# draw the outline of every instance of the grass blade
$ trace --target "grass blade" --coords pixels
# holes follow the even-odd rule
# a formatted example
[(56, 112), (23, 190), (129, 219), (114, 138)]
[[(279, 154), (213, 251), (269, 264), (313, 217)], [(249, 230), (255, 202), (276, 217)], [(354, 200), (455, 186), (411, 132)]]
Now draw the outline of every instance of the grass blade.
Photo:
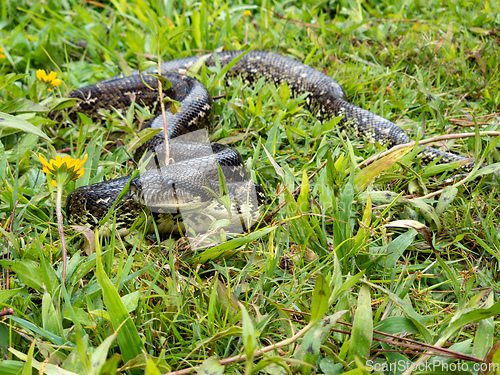
[(126, 362), (142, 354), (143, 350), (143, 345), (138, 333), (137, 328), (133, 322), (115, 287), (106, 274), (102, 262), (101, 248), (96, 234), (96, 272), (97, 280), (102, 289), (103, 299), (111, 320), (114, 331), (118, 330), (117, 335), (118, 343), (120, 347), (124, 362)]
[(370, 287), (363, 283), (359, 293), (357, 307), (354, 318), (351, 334), (348, 357), (352, 360), (356, 357), (359, 358), (364, 365), (370, 354), (370, 348), (373, 337), (373, 323), (370, 293)]

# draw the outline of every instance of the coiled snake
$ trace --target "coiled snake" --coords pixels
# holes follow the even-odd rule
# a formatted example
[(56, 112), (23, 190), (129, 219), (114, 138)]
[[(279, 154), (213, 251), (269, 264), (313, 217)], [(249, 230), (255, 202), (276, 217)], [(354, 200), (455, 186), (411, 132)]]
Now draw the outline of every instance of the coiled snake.
[[(116, 229), (124, 235), (142, 210), (150, 210), (155, 214), (160, 232), (170, 232), (179, 229), (180, 216), (199, 232), (208, 230), (207, 218), (218, 220), (226, 218), (228, 222), (240, 225), (245, 230), (260, 216), (264, 198), (261, 187), (251, 182), (238, 153), (230, 148), (216, 144), (202, 143), (186, 134), (205, 128), (211, 129), (213, 112), (211, 95), (201, 83), (185, 75), (201, 58), (207, 66), (213, 66), (216, 62), (213, 54), (183, 58), (161, 64), (162, 75), (173, 83), (164, 93), (181, 104), (181, 111), (172, 115), (167, 107), (167, 122), (170, 141), (169, 156), (176, 162), (145, 173), (130, 182), (130, 191), (116, 208)], [(233, 75), (239, 75), (252, 82), (262, 77), (276, 84), (286, 83), (295, 95), (306, 94), (306, 105), (316, 118), (323, 121), (342, 115), (341, 125), (350, 136), (360, 136), (369, 142), (377, 142), (388, 147), (409, 142), (409, 137), (395, 124), (381, 117), (347, 102), (344, 91), (334, 79), (298, 61), (275, 53), (260, 51), (251, 51), (241, 56), (243, 51), (217, 52), (217, 58), (221, 66), (226, 66), (236, 58), (241, 57), (228, 71)], [(154, 105), (158, 101), (157, 79), (143, 74), (141, 79), (137, 71), (125, 78), (114, 78), (71, 92), (69, 97), (82, 99), (74, 110), (89, 114), (95, 113), (99, 108), (127, 108), (134, 102), (148, 106)], [(66, 213), (69, 223), (94, 227), (107, 213), (119, 193), (129, 181), (129, 176), (75, 189), (68, 197)], [(466, 160), (461, 156), (428, 147), (419, 152), (424, 164), (439, 159), (439, 163)], [(141, 156), (145, 150), (162, 149), (164, 136), (160, 132), (137, 151)], [(223, 173), (226, 181), (225, 191), (232, 202), (228, 204), (221, 200), (220, 169)], [(163, 127), (163, 117), (159, 115), (151, 121), (150, 126), (154, 128)], [(155, 157), (156, 162), (163, 157)], [(472, 163), (464, 168), (472, 168)]]

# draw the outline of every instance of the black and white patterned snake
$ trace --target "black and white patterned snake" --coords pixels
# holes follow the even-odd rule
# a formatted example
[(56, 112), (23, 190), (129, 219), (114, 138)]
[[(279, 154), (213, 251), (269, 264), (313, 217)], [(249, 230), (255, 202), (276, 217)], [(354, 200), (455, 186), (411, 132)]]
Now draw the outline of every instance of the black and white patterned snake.
[[(332, 78), (296, 60), (274, 53), (262, 51), (227, 51), (214, 54), (182, 58), (161, 64), (161, 74), (171, 82), (172, 86), (164, 91), (165, 95), (180, 103), (182, 109), (173, 115), (167, 102), (166, 119), (169, 139), (169, 156), (174, 162), (167, 165), (157, 164), (163, 157), (153, 156), (155, 167), (130, 181), (130, 190), (116, 208), (116, 229), (124, 235), (142, 211), (152, 211), (156, 217), (159, 231), (168, 233), (179, 229), (180, 217), (186, 222), (186, 212), (195, 212), (188, 222), (199, 231), (209, 227), (207, 223), (208, 218), (218, 220), (225, 218), (242, 225), (245, 230), (261, 215), (264, 198), (262, 188), (251, 181), (239, 154), (231, 148), (214, 143), (202, 142), (189, 135), (200, 129), (212, 129), (213, 105), (209, 92), (200, 82), (186, 75), (190, 69), (202, 59), (205, 66), (214, 66), (217, 62), (222, 67), (234, 63), (227, 73), (233, 76), (240, 76), (249, 81), (256, 81), (262, 77), (277, 85), (286, 83), (294, 95), (305, 95), (306, 107), (319, 120), (324, 121), (343, 116), (339, 123), (349, 136), (360, 136), (368, 142), (375, 142), (389, 147), (409, 142), (410, 138), (395, 124), (377, 115), (349, 103), (341, 86)], [(134, 103), (150, 107), (157, 105), (159, 95), (157, 78), (135, 72), (131, 76), (114, 78), (100, 82), (94, 85), (72, 91), (69, 97), (81, 99), (74, 110), (92, 115), (102, 108), (126, 109)], [(106, 214), (120, 192), (131, 178), (123, 177), (79, 188), (68, 196), (66, 213), (69, 223), (95, 227)], [(438, 164), (466, 160), (462, 156), (428, 147), (419, 151), (423, 164), (438, 160)], [(147, 150), (163, 150), (160, 154), (165, 155), (164, 136), (161, 131), (137, 151), (140, 157)], [(148, 124), (154, 128), (163, 128), (163, 117), (160, 113)], [(225, 190), (220, 188), (220, 170), (226, 179)], [(230, 199), (230, 204), (224, 204), (220, 197), (224, 191)], [(472, 169), (474, 163), (468, 163), (463, 169)]]

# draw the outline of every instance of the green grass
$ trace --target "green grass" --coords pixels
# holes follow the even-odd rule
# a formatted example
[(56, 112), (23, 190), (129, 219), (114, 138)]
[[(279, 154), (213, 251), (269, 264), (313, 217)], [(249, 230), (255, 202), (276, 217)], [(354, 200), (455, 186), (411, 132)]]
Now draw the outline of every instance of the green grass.
[[(157, 241), (155, 237), (100, 238), (92, 254), (83, 235), (65, 226), (69, 257), (66, 287), (61, 282), (61, 246), (57, 229), (53, 189), (47, 185), (37, 154), (54, 156), (57, 150), (73, 157), (89, 154), (84, 177), (66, 187), (66, 194), (79, 186), (124, 175), (134, 170), (125, 146), (137, 140), (138, 124), (146, 118), (144, 111), (136, 110), (134, 121), (111, 111), (99, 124), (82, 117), (73, 123), (63, 111), (56, 122), (48, 112), (68, 102), (61, 100), (69, 91), (136, 68), (141, 62), (173, 59), (216, 49), (263, 49), (294, 57), (335, 78), (344, 88), (350, 101), (395, 122), (414, 138), (498, 129), (500, 97), (500, 6), (495, 1), (317, 1), (260, 2), (250, 5), (231, 2), (168, 2), (149, 0), (83, 2), (74, 0), (4, 1), (0, 3), (0, 44), (6, 56), (0, 59), (0, 113), (22, 129), (2, 125), (0, 143), (0, 209), (3, 274), (0, 305), (14, 310), (0, 323), (1, 374), (30, 374), (48, 358), (47, 375), (56, 373), (55, 365), (76, 374), (163, 373), (202, 365), (201, 372), (223, 371), (211, 357), (226, 361), (226, 373), (351, 373), (382, 372), (383, 364), (401, 364), (392, 373), (401, 373), (411, 363), (432, 365), (432, 370), (452, 373), (450, 364), (467, 364), (473, 374), (473, 357), (482, 358), (498, 339), (500, 235), (498, 227), (498, 178), (491, 173), (424, 199), (417, 199), (440, 189), (436, 183), (454, 174), (452, 167), (423, 166), (412, 153), (383, 162), (380, 175), (374, 162), (362, 172), (359, 163), (385, 150), (339, 133), (333, 123), (321, 124), (303, 109), (302, 98), (291, 98), (286, 86), (277, 88), (260, 81), (253, 88), (236, 79), (229, 85), (214, 78), (216, 73), (202, 70), (199, 77), (216, 97), (217, 130), (212, 139), (231, 141), (269, 197), (276, 198), (269, 209), (284, 206), (253, 231), (213, 248), (192, 252), (182, 238)], [(499, 160), (498, 137), (480, 136), (439, 142), (436, 146), (492, 164)], [(36, 81), (36, 69), (55, 71), (64, 82), (51, 93)], [(429, 346), (418, 349), (401, 346), (379, 332), (401, 336)], [(430, 345), (451, 350), (453, 359), (423, 355)], [(420, 222), (420, 231), (403, 227), (401, 220)], [(260, 357), (253, 352), (273, 344), (278, 346)], [(46, 135), (22, 131), (29, 127), (24, 120)], [(239, 364), (230, 358), (243, 354), (249, 356)]]

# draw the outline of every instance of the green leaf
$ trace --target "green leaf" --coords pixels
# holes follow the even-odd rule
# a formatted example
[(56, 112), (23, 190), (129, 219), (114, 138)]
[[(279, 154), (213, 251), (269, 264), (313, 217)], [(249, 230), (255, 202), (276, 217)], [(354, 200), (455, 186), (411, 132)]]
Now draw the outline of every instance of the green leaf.
[(384, 267), (390, 268), (395, 267), (397, 260), (402, 257), (404, 252), (413, 242), (417, 234), (417, 230), (411, 229), (403, 234), (399, 236), (394, 240), (385, 246), (385, 255), (380, 262), (386, 266)]
[[(197, 344), (195, 348), (191, 350), (190, 354), (197, 352), (200, 349), (204, 347), (208, 347), (210, 344), (218, 341), (225, 337), (240, 336), (242, 335), (242, 328), (238, 326), (233, 326), (223, 331), (220, 331), (209, 337), (203, 341)], [(216, 286), (211, 289), (216, 292)], [(214, 296), (217, 296), (217, 293), (213, 293)]]
[[(334, 315), (328, 316), (316, 322), (312, 327), (305, 335), (301, 343), (297, 348), (294, 357), (296, 359), (311, 365), (315, 364), (321, 352), (320, 347), (324, 343), (330, 332), (342, 315), (348, 311), (344, 310), (336, 313)], [(303, 375), (309, 375), (314, 367), (301, 364), (298, 368)]]
[(383, 171), (391, 167), (404, 156), (414, 148), (414, 146), (409, 146), (395, 151), (374, 162), (356, 174), (353, 182), (355, 187), (358, 192), (364, 191), (373, 180), (376, 177)]
[(16, 295), (25, 288), (17, 288), (15, 289), (11, 289), (1, 290), (0, 293), (0, 304), (6, 304), (7, 301)]
[(139, 64), (138, 69), (140, 73), (144, 72), (153, 67), (157, 67), (158, 65), (158, 63), (153, 61), (144, 61)]
[(483, 175), (492, 174), (500, 170), (500, 163), (495, 163), (483, 167), (477, 170), (474, 174), (472, 178), (473, 179)]
[(349, 375), (368, 375), (370, 374), (365, 367), (363, 362), (357, 357), (354, 358), (357, 368), (343, 373), (344, 375), (348, 374)]
[(329, 301), (332, 290), (325, 279), (322, 274), (318, 274), (315, 285), (312, 298), (311, 311), (310, 324), (313, 324), (322, 318), (326, 312), (329, 306)]
[(363, 282), (371, 287), (379, 290), (386, 294), (402, 311), (411, 321), (416, 327), (426, 343), (431, 343), (433, 336), (427, 328), (425, 324), (425, 319), (414, 310), (410, 302), (402, 299), (395, 294), (377, 284), (372, 283), (365, 281)]
[(297, 199), (297, 204), (300, 211), (300, 212), (305, 213), (309, 212), (309, 182), (306, 170), (303, 170), (301, 187), (299, 196)]
[(484, 360), (484, 364), (486, 368), (486, 370), (481, 372), (483, 373), (481, 374), (488, 375), (495, 375), (499, 373), (500, 371), (500, 343), (496, 343), (488, 352)]
[(466, 325), (490, 318), (500, 314), (500, 301), (487, 308), (477, 308), (471, 311), (466, 312), (461, 314), (458, 318), (454, 319), (446, 326), (440, 331), (441, 341), (445, 340), (452, 336), (455, 332), (461, 329)]
[[(166, 90), (171, 87), (172, 87), (172, 83), (165, 77), (159, 74), (153, 73), (148, 73), (148, 75), (156, 79), (161, 82), (162, 87), (162, 91)], [(165, 96), (165, 99), (169, 100), (173, 100), (171, 99)]]
[(390, 334), (395, 334), (407, 332), (409, 333), (418, 334), (419, 332), (411, 320), (406, 317), (400, 316), (392, 316), (382, 320), (374, 326), (374, 330), (384, 332)]
[(58, 335), (62, 337), (63, 333), (62, 321), (59, 310), (55, 308), (50, 294), (45, 290), (42, 300), (42, 321), (44, 329)]
[(363, 284), (359, 292), (357, 307), (354, 318), (351, 334), (348, 358), (353, 359), (357, 357), (365, 364), (369, 356), (371, 344), (373, 337), (373, 319), (371, 306), (370, 289), (369, 285)]
[(50, 104), (51, 104), (50, 111), (59, 111), (68, 108), (73, 108), (79, 100), (75, 98), (51, 98), (53, 99)]
[(232, 254), (233, 250), (240, 248), (240, 247), (260, 238), (277, 229), (274, 227), (268, 227), (250, 233), (242, 237), (237, 237), (225, 242), (221, 244), (208, 249), (198, 255), (196, 255), (189, 259), (188, 263), (193, 264), (203, 264), (210, 260), (216, 259), (220, 257), (225, 256)]
[(25, 76), (25, 74), (22, 74), (10, 73), (8, 74), (4, 74), (0, 75), (0, 90), (2, 90), (2, 89), (10, 84), (19, 80)]
[(50, 332), (45, 330), (26, 320), (22, 318), (13, 315), (9, 317), (9, 318), (31, 332), (42, 336), (53, 342), (54, 344), (59, 345), (64, 345), (64, 340), (60, 337)]
[(128, 361), (143, 353), (144, 347), (135, 325), (128, 313), (126, 308), (122, 301), (118, 292), (115, 287), (106, 274), (102, 262), (101, 250), (98, 238), (98, 234), (96, 232), (96, 273), (98, 284), (102, 287), (103, 300), (111, 319), (112, 325), (115, 331), (119, 329), (117, 336), (117, 340), (120, 347), (124, 362)]
[[(44, 373), (46, 375), (80, 375), (73, 372), (68, 371), (61, 368), (60, 367), (50, 363), (48, 363), (45, 368)], [(13, 348), (9, 348), (8, 350), (17, 357), (22, 360), (27, 361), (28, 357), (23, 353)], [(31, 366), (38, 370), (41, 368), (42, 364), (34, 359), (32, 359)], [(32, 375), (31, 367), (29, 374)]]
[(247, 370), (252, 367), (253, 361), (253, 357), (257, 343), (257, 333), (250, 317), (244, 306), (239, 301), (238, 303), (242, 316), (242, 336), (245, 349)]
[(148, 354), (142, 353), (142, 354), (126, 362), (120, 369), (120, 371), (138, 372), (137, 368), (138, 369), (147, 369), (148, 363), (152, 361), (154, 366), (149, 368), (153, 371), (155, 366), (161, 373), (171, 372), (170, 366), (166, 363), (164, 359), (160, 358), (154, 357)]
[(24, 362), (13, 360), (5, 360), (4, 358), (4, 360), (0, 362), (0, 373), (4, 375), (19, 375), (24, 365)]
[(116, 332), (107, 337), (98, 347), (93, 350), (91, 357), (92, 369), (95, 375), (100, 374), (101, 369), (105, 363), (109, 349), (111, 345), (116, 338), (117, 334)]
[(0, 105), (0, 112), (8, 113), (9, 114), (23, 112), (47, 112), (47, 108), (28, 99), (20, 97), (12, 101), (5, 102)]
[(157, 367), (152, 359), (148, 358), (146, 365), (145, 374), (148, 375), (161, 375), (161, 373)]
[[(486, 356), (488, 349), (492, 347), (495, 333), (495, 326), (494, 317), (490, 317), (480, 321), (474, 338), (474, 343), (472, 351), (473, 355), (480, 358), (484, 358)], [(494, 293), (490, 292), (486, 301), (485, 304), (486, 307), (492, 307), (494, 300)]]
[(23, 369), (22, 374), (23, 375), (32, 375), (32, 365), (34, 350), (36, 342), (36, 340), (34, 340), (30, 346), (26, 359), (26, 362)]
[(14, 234), (14, 233), (6, 231), (3, 227), (0, 226), (0, 234), (1, 234), (6, 237), (9, 241), (14, 247), (17, 253), (19, 253), (20, 248), (19, 245), (18, 240)]
[(441, 215), (446, 209), (456, 196), (458, 192), (457, 188), (453, 186), (449, 186), (444, 189), (439, 198), (438, 204), (437, 205), (435, 209), (435, 211), (437, 215)]
[(20, 280), (28, 286), (39, 291), (39, 292), (43, 292), (43, 278), (42, 271), (39, 264), (31, 260), (24, 259), (22, 260), (14, 260), (10, 261), (4, 260), (0, 260), (0, 265), (9, 269), (16, 273)]
[(29, 133), (36, 135), (41, 138), (49, 142), (51, 141), (49, 137), (39, 129), (35, 126), (30, 123), (15, 116), (10, 115), (2, 112), (0, 112), (0, 128), (5, 129), (17, 129)]
[(197, 372), (198, 375), (222, 375), (224, 372), (224, 366), (220, 364), (219, 360), (213, 357), (211, 357), (203, 361), (203, 362), (198, 369)]
[(343, 293), (348, 291), (364, 276), (365, 272), (366, 271), (363, 271), (359, 272), (355, 275), (350, 277), (345, 281), (343, 283), (339, 283), (335, 285), (334, 290), (330, 298), (329, 304), (333, 303), (333, 301)]
[(439, 232), (441, 227), (441, 223), (440, 220), (433, 207), (422, 201), (423, 200), (411, 199), (413, 200), (409, 200), (409, 204), (414, 208), (420, 209), (419, 210), (422, 215), (423, 215), (427, 222), (429, 222), (433, 221), (437, 227), (437, 231)]
[[(211, 87), (209, 88), (211, 89), (215, 88), (214, 87), (218, 82), (234, 65), (238, 63), (238, 61), (250, 51), (250, 49), (248, 49), (236, 57), (229, 63), (223, 67), (217, 75), (212, 81), (213, 82)], [(217, 59), (217, 56), (215, 56), (215, 59)]]
[(141, 291), (136, 291), (125, 295), (121, 297), (122, 302), (126, 309), (128, 313), (135, 311), (138, 305), (141, 294)]

